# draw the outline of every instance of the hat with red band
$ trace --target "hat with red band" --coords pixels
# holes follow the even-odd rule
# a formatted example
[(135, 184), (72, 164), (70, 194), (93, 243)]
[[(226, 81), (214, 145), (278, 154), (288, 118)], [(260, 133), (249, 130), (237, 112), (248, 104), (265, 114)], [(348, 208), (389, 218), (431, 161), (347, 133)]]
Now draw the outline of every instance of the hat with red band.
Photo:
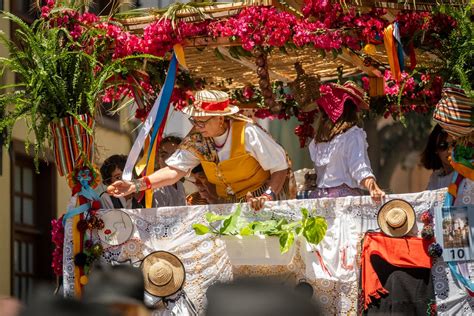
[(230, 104), (230, 100), (228, 94), (222, 91), (214, 90), (203, 90), (195, 92), (195, 100), (193, 104), (184, 108), (182, 112), (190, 116), (225, 116), (235, 114), (239, 112), (239, 108), (236, 106)]

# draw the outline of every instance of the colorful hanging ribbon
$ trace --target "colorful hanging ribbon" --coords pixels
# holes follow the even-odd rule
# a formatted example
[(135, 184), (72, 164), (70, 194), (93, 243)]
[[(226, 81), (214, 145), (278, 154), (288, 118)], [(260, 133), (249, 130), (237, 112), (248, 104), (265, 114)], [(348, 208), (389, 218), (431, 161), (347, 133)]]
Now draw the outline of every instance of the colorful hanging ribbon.
[(404, 62), (404, 55), (403, 48), (401, 40), (401, 38), (399, 30), (398, 22), (394, 22), (393, 32), (393, 36), (396, 43), (396, 48), (398, 60), (398, 63), (400, 71), (404, 71), (405, 67)]
[(168, 108), (176, 77), (177, 69), (177, 59), (175, 53), (173, 53), (168, 70), (167, 77), (158, 97), (155, 102), (142, 127), (138, 136), (133, 145), (128, 157), (123, 173), (122, 178), (127, 181), (132, 180), (132, 171), (144, 146), (147, 136), (152, 132), (150, 139), (150, 144), (146, 153), (148, 163), (155, 140)]
[(452, 274), (470, 293), (474, 292), (474, 283), (470, 280), (460, 273), (458, 263), (456, 262), (448, 262), (448, 265)]
[[(90, 178), (84, 177), (83, 178), (79, 172), (78, 182), (79, 181), (81, 185), (81, 189), (77, 196), (81, 196), (88, 200), (93, 201), (100, 201), (100, 197), (89, 185)], [(71, 209), (64, 215), (63, 220), (63, 224), (64, 226), (68, 218), (72, 218), (76, 215), (78, 215), (88, 211), (91, 207), (91, 203), (86, 203), (78, 206), (78, 207)]]
[(384, 43), (386, 50), (388, 60), (392, 75), (397, 81), (401, 80), (400, 64), (399, 63), (397, 50), (396, 46), (396, 42), (393, 35), (394, 28), (392, 23), (385, 28), (384, 33)]

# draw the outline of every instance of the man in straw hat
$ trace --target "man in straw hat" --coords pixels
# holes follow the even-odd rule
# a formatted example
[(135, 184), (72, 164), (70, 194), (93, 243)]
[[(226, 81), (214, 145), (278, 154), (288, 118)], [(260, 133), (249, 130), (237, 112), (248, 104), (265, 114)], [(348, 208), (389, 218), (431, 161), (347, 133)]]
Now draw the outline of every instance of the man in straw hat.
[(175, 152), (166, 162), (168, 166), (157, 171), (148, 177), (144, 177), (134, 182), (117, 181), (108, 187), (108, 192), (116, 196), (127, 195), (150, 188), (157, 188), (175, 183), (187, 174), (195, 167), (201, 164), (210, 183), (214, 184), (220, 201), (230, 203), (248, 201), (252, 208), (259, 210), (266, 201), (288, 199), (290, 170), (285, 150), (273, 140), (269, 134), (255, 124), (248, 118), (238, 114), (239, 108), (230, 104), (228, 93), (208, 89), (196, 92), (194, 104), (183, 109), (184, 113), (190, 116), (189, 120), (194, 127)]

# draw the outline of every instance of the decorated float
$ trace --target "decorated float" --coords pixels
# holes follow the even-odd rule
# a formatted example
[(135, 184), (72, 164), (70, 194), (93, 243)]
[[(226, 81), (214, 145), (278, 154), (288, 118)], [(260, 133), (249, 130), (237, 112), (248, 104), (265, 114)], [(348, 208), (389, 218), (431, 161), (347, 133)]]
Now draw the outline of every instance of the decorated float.
[[(59, 174), (67, 177), (71, 188), (71, 202), (63, 217), (53, 221), (54, 271), (62, 280), (64, 295), (80, 297), (94, 261), (141, 266), (145, 275), (147, 304), (157, 307), (162, 299), (181, 305), (185, 296), (201, 313), (206, 307), (206, 288), (218, 281), (228, 281), (241, 276), (275, 276), (293, 285), (303, 280), (311, 285), (315, 297), (328, 314), (353, 314), (374, 312), (390, 293), (381, 282), (371, 257), (375, 252), (398, 270), (415, 268), (429, 274), (422, 290), (427, 299), (422, 304), (428, 314), (472, 313), (472, 294), (474, 290), (466, 264), (446, 263), (441, 256), (442, 246), (434, 240), (433, 225), (443, 226), (441, 206), (473, 205), (472, 117), (452, 134), (464, 135), (453, 155), (456, 176), (448, 190), (388, 196), (389, 204), (381, 208), (367, 196), (270, 202), (264, 210), (255, 213), (246, 205), (211, 205), (152, 209), (150, 190), (145, 193), (145, 209), (103, 210), (94, 188), (100, 180), (93, 159), (94, 118), (99, 104), (106, 103), (116, 108), (134, 105), (135, 117), (144, 122), (129, 157), (123, 178), (130, 179), (133, 169), (146, 176), (154, 171), (156, 149), (162, 137), (168, 111), (179, 110), (193, 102), (193, 92), (204, 87), (227, 91), (241, 110), (252, 117), (285, 120), (293, 116), (301, 123), (294, 131), (303, 148), (314, 136), (313, 124), (318, 111), (316, 101), (328, 91), (328, 83), (353, 80), (365, 88), (371, 104), (367, 117), (391, 117), (410, 129), (422, 117), (431, 118), (436, 105), (444, 100), (445, 111), (438, 109), (434, 118), (442, 124), (449, 122), (451, 111), (472, 112), (473, 54), (472, 8), (463, 2), (440, 5), (426, 2), (405, 3), (364, 1), (354, 2), (309, 0), (304, 2), (279, 0), (224, 3), (178, 3), (164, 9), (137, 9), (102, 17), (49, 0), (41, 9), (41, 17), (29, 26), (13, 15), (6, 16), (18, 25), (16, 43), (3, 38), (11, 54), (0, 62), (20, 76), (15, 90), (0, 96), (2, 116), (0, 127), (9, 131), (16, 121), (26, 118), (35, 137), (32, 142), (37, 160), (48, 144), (53, 149)], [(156, 256), (175, 268), (174, 286), (161, 291), (170, 281), (157, 278)], [(449, 102), (451, 95), (461, 95), (464, 103)], [(445, 83), (457, 84), (457, 90), (442, 90)], [(186, 273), (178, 278), (180, 268)]]

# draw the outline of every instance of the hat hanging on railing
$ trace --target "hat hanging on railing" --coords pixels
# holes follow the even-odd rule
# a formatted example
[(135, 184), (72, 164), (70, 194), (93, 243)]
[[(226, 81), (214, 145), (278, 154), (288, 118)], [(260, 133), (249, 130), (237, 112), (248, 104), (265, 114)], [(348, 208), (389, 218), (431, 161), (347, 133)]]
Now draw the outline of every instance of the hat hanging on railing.
[(380, 209), (377, 216), (377, 221), (380, 228), (382, 232), (391, 237), (402, 237), (408, 234), (412, 229), (415, 224), (416, 215), (414, 210), (410, 203), (404, 200), (399, 199), (395, 199), (388, 202), (383, 205)]
[(157, 251), (150, 254), (143, 259), (141, 266), (143, 272), (145, 283), (145, 291), (155, 296), (162, 297), (166, 297), (177, 293), (182, 287), (185, 280), (185, 271), (184, 266), (180, 259), (171, 253), (164, 251)]

